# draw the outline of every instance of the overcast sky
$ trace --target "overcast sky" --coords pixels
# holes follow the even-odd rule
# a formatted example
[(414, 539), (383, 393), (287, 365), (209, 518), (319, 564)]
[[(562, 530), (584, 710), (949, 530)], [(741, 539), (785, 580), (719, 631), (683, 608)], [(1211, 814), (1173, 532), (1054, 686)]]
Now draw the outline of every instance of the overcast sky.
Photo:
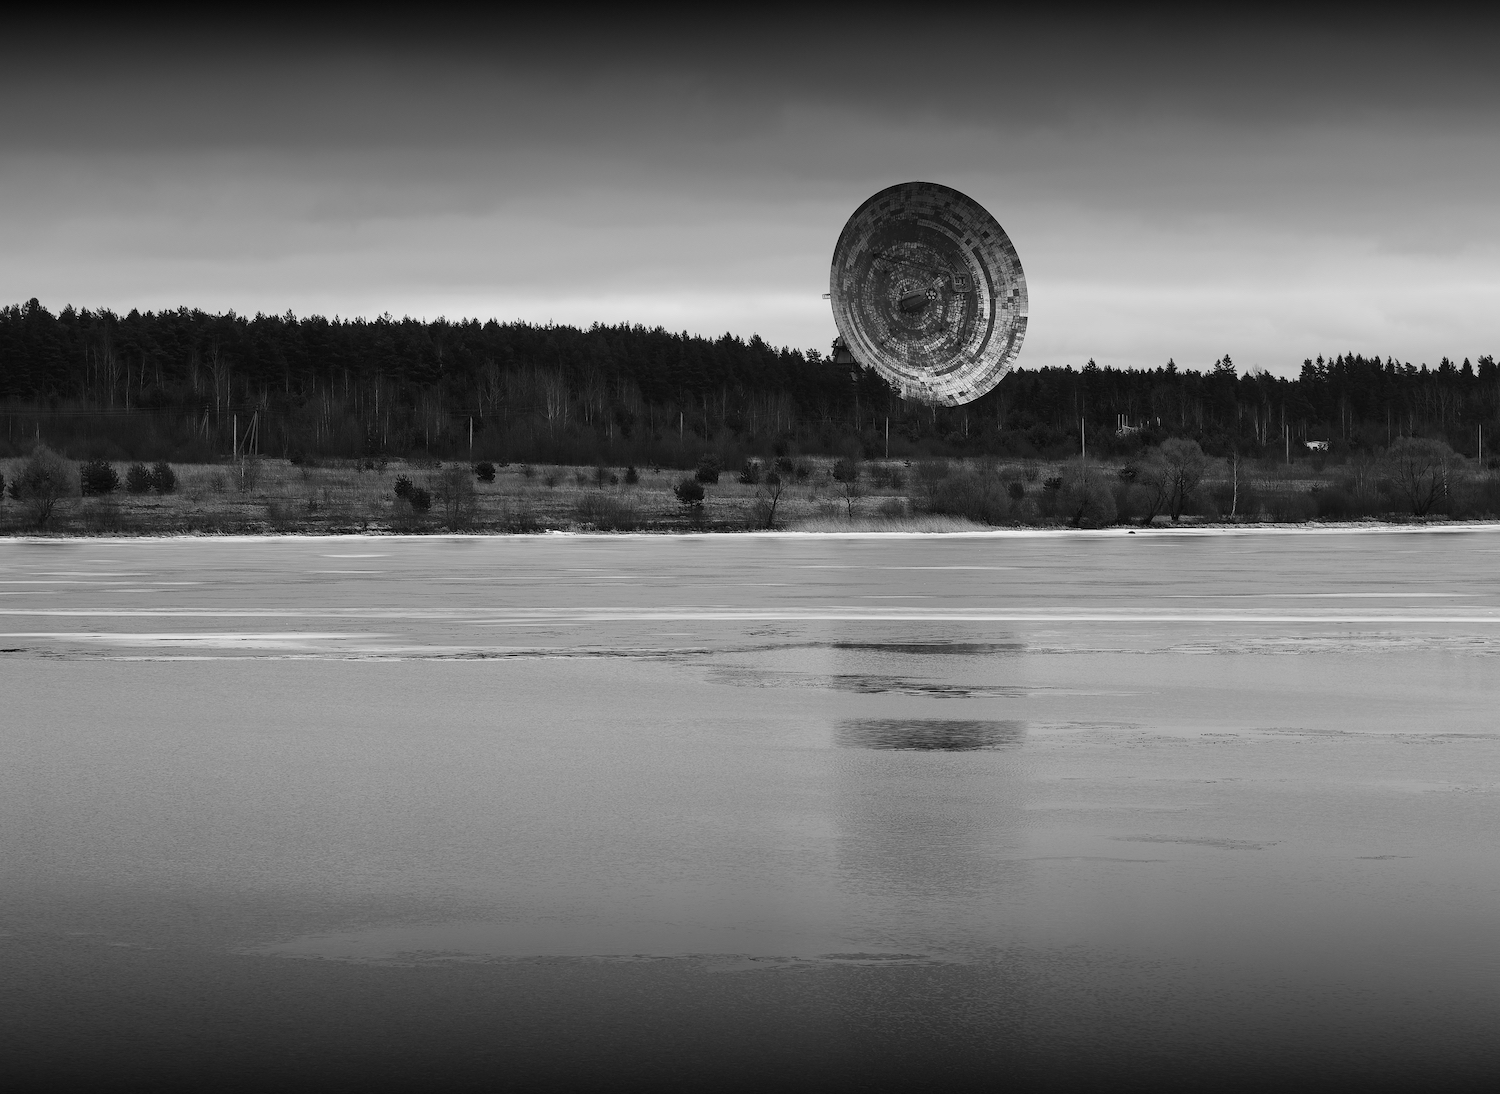
[(273, 38), (246, 27), (102, 34), (90, 42), (40, 27), (13, 34), (0, 90), (0, 301), (100, 307), (498, 318), (581, 324), (628, 321), (711, 335), (758, 333), (774, 344), (826, 348), (836, 332), (826, 300), (828, 265), (842, 223), (871, 192), (913, 178), (955, 186), (986, 205), (1012, 236), (1027, 274), (1032, 319), (1019, 364), (1208, 365), (1227, 351), (1239, 365), (1293, 373), (1305, 356), (1355, 350), (1422, 362), (1500, 352), (1500, 77), (1493, 25), (1361, 26), (1232, 23), (972, 21), (918, 7), (825, 21), (765, 9), (751, 22), (680, 29), (655, 26), (380, 25), (359, 32), (281, 28)]

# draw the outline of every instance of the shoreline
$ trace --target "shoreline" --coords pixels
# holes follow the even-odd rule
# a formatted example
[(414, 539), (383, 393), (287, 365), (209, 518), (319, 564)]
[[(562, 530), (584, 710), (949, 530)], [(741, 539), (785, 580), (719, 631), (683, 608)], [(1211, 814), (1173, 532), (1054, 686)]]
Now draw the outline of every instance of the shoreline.
[(1208, 537), (1232, 535), (1296, 535), (1375, 534), (1398, 532), (1451, 533), (1500, 530), (1500, 521), (1475, 521), (1429, 522), (1348, 522), (1215, 524), (1084, 529), (1070, 528), (1001, 527), (937, 531), (898, 529), (762, 529), (648, 530), (616, 531), (555, 529), (527, 532), (434, 530), (429, 532), (378, 530), (353, 531), (177, 532), (75, 532), (0, 534), (0, 543), (39, 544), (78, 541), (142, 541), (225, 542), (365, 540), (374, 541), (397, 539), (486, 541), (558, 537), (612, 539), (721, 538), (1116, 538), (1129, 535), (1152, 537)]

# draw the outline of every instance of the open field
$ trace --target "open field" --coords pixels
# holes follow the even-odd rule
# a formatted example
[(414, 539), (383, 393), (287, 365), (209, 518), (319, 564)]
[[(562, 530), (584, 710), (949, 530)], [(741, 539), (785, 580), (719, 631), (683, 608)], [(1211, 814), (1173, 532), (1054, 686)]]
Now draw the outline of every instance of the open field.
[[(515, 464), (497, 467), (493, 481), (480, 481), (466, 462), (329, 461), (309, 466), (271, 458), (231, 464), (172, 464), (177, 483), (170, 493), (126, 491), (125, 464), (116, 466), (122, 485), (103, 495), (80, 497), (77, 485), (58, 501), (43, 531), (55, 534), (195, 534), (252, 533), (631, 531), (745, 531), (771, 527), (807, 531), (959, 531), (994, 526), (1079, 526), (1061, 500), (1083, 470), (1109, 499), (1102, 514), (1080, 526), (1144, 523), (1140, 492), (1126, 464), (1028, 461), (863, 461), (852, 489), (837, 478), (835, 460), (805, 456), (786, 473), (772, 513), (773, 487), (739, 481), (738, 471), (726, 471), (705, 486), (702, 506), (683, 505), (673, 488), (694, 473), (680, 469), (640, 468), (637, 482), (628, 482), (627, 469)], [(1339, 464), (1316, 469), (1310, 463), (1242, 465), (1236, 493), (1225, 461), (1210, 461), (1178, 523), (1300, 523), (1311, 520), (1415, 520), (1396, 503), (1378, 514), (1351, 502), (1352, 476), (1369, 472)], [(1463, 473), (1466, 508), (1435, 506), (1428, 519), (1500, 517), (1500, 475), (1475, 470)], [(0, 534), (28, 534), (38, 530), (33, 514), (10, 491), (0, 504)], [(403, 480), (431, 500), (425, 511), (396, 495)], [(25, 460), (0, 460), (6, 483), (15, 483)], [(1171, 523), (1165, 510), (1153, 522)]]

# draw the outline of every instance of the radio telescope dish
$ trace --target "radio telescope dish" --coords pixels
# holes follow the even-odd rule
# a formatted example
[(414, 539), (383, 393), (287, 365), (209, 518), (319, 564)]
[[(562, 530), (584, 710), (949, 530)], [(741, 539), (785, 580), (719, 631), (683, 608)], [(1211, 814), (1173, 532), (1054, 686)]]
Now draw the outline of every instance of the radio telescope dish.
[(958, 405), (970, 402), (989, 392), (1014, 365), (1027, 327), (1027, 291), (1023, 270), (1013, 244), (996, 220), (974, 200), (949, 187), (926, 182), (909, 182), (886, 188), (864, 202), (848, 220), (835, 247), (830, 276), (830, 300), (841, 340), (858, 363), (874, 369), (905, 398), (929, 404)]

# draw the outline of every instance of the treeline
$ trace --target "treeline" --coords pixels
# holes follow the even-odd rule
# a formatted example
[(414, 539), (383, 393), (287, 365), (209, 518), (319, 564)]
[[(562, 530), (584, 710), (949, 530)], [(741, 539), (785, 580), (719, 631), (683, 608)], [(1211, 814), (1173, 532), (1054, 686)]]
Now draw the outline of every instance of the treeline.
[(955, 409), (904, 403), (876, 375), (836, 365), (826, 356), (727, 335), (712, 339), (630, 325), (579, 328), (499, 322), (217, 315), (186, 309), (165, 312), (49, 311), (34, 301), (0, 310), (0, 454), (20, 454), (41, 439), (77, 458), (206, 460), (247, 452), (295, 458), (430, 455), (580, 464), (691, 466), (708, 450), (733, 467), (745, 457), (796, 452), (901, 457), (984, 455), (1060, 459), (1078, 453), (1127, 456), (1172, 437), (1193, 438), (1211, 455), (1305, 455), (1308, 441), (1327, 442), (1329, 452), (1380, 450), (1401, 436), (1440, 439), (1467, 456), (1478, 455), (1482, 435), (1500, 434), (1500, 372), (1491, 356), (1430, 366), (1353, 353), (1307, 360), (1296, 379), (1239, 371), (1227, 355), (1208, 370), (1077, 368), (1021, 369), (976, 403)]

